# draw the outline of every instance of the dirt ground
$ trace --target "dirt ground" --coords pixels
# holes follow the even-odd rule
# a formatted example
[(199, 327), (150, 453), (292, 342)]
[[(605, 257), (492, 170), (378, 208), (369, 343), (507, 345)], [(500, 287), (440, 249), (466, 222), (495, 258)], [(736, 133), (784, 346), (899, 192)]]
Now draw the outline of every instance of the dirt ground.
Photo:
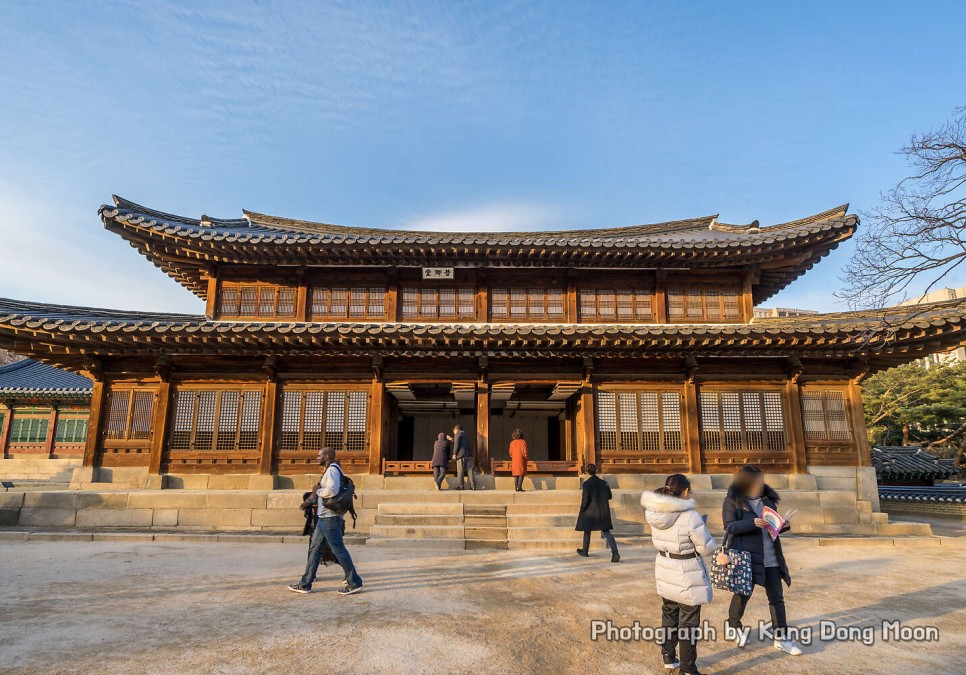
[[(0, 541), (0, 669), (5, 672), (377, 672), (382, 673), (489, 672), (618, 673), (663, 672), (659, 649), (652, 643), (591, 641), (591, 620), (612, 620), (617, 626), (659, 625), (660, 605), (654, 590), (652, 548), (638, 544), (624, 547), (624, 561), (614, 566), (598, 547), (588, 561), (563, 552), (418, 551), (357, 546), (352, 548), (366, 591), (348, 598), (336, 595), (341, 576), (335, 568), (323, 569), (313, 595), (295, 595), (284, 588), (301, 574), (305, 547), (295, 544), (147, 542), (24, 542)], [(729, 599), (721, 592), (702, 614), (719, 632), (717, 641), (699, 645), (699, 665), (704, 673), (964, 673), (966, 663), (966, 548), (897, 549), (856, 545), (828, 547), (790, 538), (786, 545), (794, 582), (786, 597), (790, 621), (794, 626), (817, 628), (819, 620), (835, 620), (839, 626), (874, 627), (874, 644), (814, 641), (799, 658), (783, 655), (766, 642), (754, 641), (743, 649), (725, 641), (721, 632)], [(908, 626), (937, 626), (940, 639), (932, 643), (883, 642), (881, 621), (897, 620)], [(745, 618), (748, 624), (768, 616), (764, 593), (758, 588)]]

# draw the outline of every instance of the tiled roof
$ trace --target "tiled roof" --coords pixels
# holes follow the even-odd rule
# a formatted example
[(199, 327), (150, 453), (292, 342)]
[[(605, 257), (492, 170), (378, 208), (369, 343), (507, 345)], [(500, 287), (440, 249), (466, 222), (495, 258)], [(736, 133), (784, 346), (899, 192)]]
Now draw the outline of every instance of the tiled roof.
[(723, 224), (713, 216), (629, 227), (538, 232), (435, 232), (348, 227), (265, 215), (247, 211), (239, 219), (189, 218), (147, 208), (116, 196), (113, 206), (105, 205), (98, 210), (106, 227), (122, 236), (159, 267), (201, 297), (207, 297), (207, 265), (230, 264), (275, 265), (342, 265), (349, 264), (417, 266), (430, 262), (493, 266), (640, 267), (670, 266), (713, 267), (763, 263), (760, 281), (754, 290), (756, 303), (765, 299), (802, 274), (856, 230), (858, 218), (846, 214), (848, 204), (806, 218), (768, 227)]
[(890, 359), (899, 362), (909, 360), (908, 351), (957, 346), (966, 341), (966, 299), (915, 307), (901, 307), (875, 311), (758, 319), (748, 324), (383, 323), (317, 322), (214, 321), (198, 315), (133, 312), (42, 304), (0, 299), (0, 347), (9, 346), (16, 340), (42, 344), (49, 353), (155, 353), (169, 349), (197, 353), (216, 351), (220, 353), (351, 353), (372, 352), (429, 356), (482, 353), (524, 356), (529, 354), (648, 355), (822, 355), (878, 359), (885, 366)]
[(966, 504), (966, 486), (962, 485), (951, 484), (949, 485), (921, 486), (879, 486), (879, 495), (882, 500), (893, 502), (914, 502), (940, 504)]
[(881, 480), (941, 480), (956, 474), (943, 465), (937, 457), (926, 452), (920, 446), (874, 446), (871, 451), (871, 462), (876, 471), (877, 477)]
[(0, 367), (0, 396), (23, 396), (27, 397), (58, 396), (89, 397), (93, 386), (91, 380), (81, 375), (67, 371), (30, 359), (26, 359)]

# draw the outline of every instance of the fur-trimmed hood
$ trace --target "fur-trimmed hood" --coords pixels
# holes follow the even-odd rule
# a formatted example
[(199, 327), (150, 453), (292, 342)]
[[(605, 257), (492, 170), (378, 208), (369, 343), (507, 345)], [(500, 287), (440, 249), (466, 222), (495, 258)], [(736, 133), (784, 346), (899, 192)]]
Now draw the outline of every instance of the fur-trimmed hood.
[[(780, 501), (780, 497), (776, 491), (767, 484), (764, 484), (763, 497), (771, 500), (776, 504)], [(736, 501), (745, 499), (746, 498), (743, 494), (739, 493), (734, 484), (729, 486), (727, 494), (729, 498)]]
[(642, 494), (641, 502), (645, 509), (645, 518), (652, 527), (662, 530), (668, 529), (676, 522), (682, 512), (694, 510), (695, 504), (694, 499), (683, 499), (669, 495), (660, 494), (655, 492), (647, 491)]

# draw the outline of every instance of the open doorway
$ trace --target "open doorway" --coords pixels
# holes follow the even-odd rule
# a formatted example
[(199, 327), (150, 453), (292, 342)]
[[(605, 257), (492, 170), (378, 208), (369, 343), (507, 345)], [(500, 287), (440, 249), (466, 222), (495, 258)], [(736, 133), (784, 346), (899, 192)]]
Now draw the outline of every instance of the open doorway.
[(509, 445), (513, 431), (519, 428), (527, 442), (528, 452), (531, 461), (563, 461), (571, 459), (573, 450), (570, 400), (579, 389), (579, 383), (530, 384), (498, 383), (491, 388), (491, 414), (489, 426), (489, 442), (490, 456), (497, 461), (509, 459)]
[(392, 383), (387, 386), (387, 391), (396, 398), (398, 405), (397, 459), (405, 461), (429, 461), (432, 457), (433, 445), (440, 432), (451, 436), (455, 425), (459, 423), (470, 436), (472, 444), (475, 448), (476, 428), (474, 409), (475, 403), (475, 383)]

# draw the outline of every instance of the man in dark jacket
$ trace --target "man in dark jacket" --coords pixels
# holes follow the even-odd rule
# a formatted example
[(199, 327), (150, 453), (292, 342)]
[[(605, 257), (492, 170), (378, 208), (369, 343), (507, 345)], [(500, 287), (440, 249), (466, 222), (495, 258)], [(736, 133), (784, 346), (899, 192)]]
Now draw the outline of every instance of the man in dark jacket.
[[(784, 634), (787, 624), (782, 582), (790, 586), (791, 579), (782, 549), (780, 536), (772, 540), (761, 514), (764, 506), (776, 510), (780, 498), (776, 491), (764, 483), (764, 474), (757, 466), (749, 464), (744, 466), (738, 471), (723, 503), (722, 517), (726, 535), (725, 542), (727, 548), (747, 551), (750, 555), (754, 584), (765, 588), (770, 610), (772, 627), (775, 634), (774, 647), (793, 655), (802, 654), (801, 649)], [(751, 596), (734, 593), (729, 609), (728, 625), (738, 630), (747, 604)], [(791, 525), (786, 522), (783, 526), (781, 532), (789, 531)]]
[(612, 552), (611, 563), (619, 562), (620, 558), (616, 541), (611, 531), (613, 527), (609, 502), (612, 498), (612, 492), (608, 483), (597, 476), (597, 468), (595, 464), (589, 464), (585, 467), (585, 471), (590, 477), (584, 481), (582, 488), (582, 499), (575, 530), (583, 532), (583, 546), (575, 551), (582, 557), (589, 557), (588, 550), (592, 531), (601, 531), (601, 537), (606, 541)]
[(468, 436), (459, 423), (454, 427), (452, 440), (453, 446), (453, 453), (452, 458), (457, 462), (457, 470), (458, 484), (456, 489), (460, 490), (464, 489), (464, 479), (468, 475), (471, 489), (476, 489), (473, 467), (473, 455)]
[(434, 443), (431, 465), (437, 490), (441, 490), (441, 486), (445, 477), (450, 455), (450, 443), (445, 433), (440, 432), (437, 439)]

